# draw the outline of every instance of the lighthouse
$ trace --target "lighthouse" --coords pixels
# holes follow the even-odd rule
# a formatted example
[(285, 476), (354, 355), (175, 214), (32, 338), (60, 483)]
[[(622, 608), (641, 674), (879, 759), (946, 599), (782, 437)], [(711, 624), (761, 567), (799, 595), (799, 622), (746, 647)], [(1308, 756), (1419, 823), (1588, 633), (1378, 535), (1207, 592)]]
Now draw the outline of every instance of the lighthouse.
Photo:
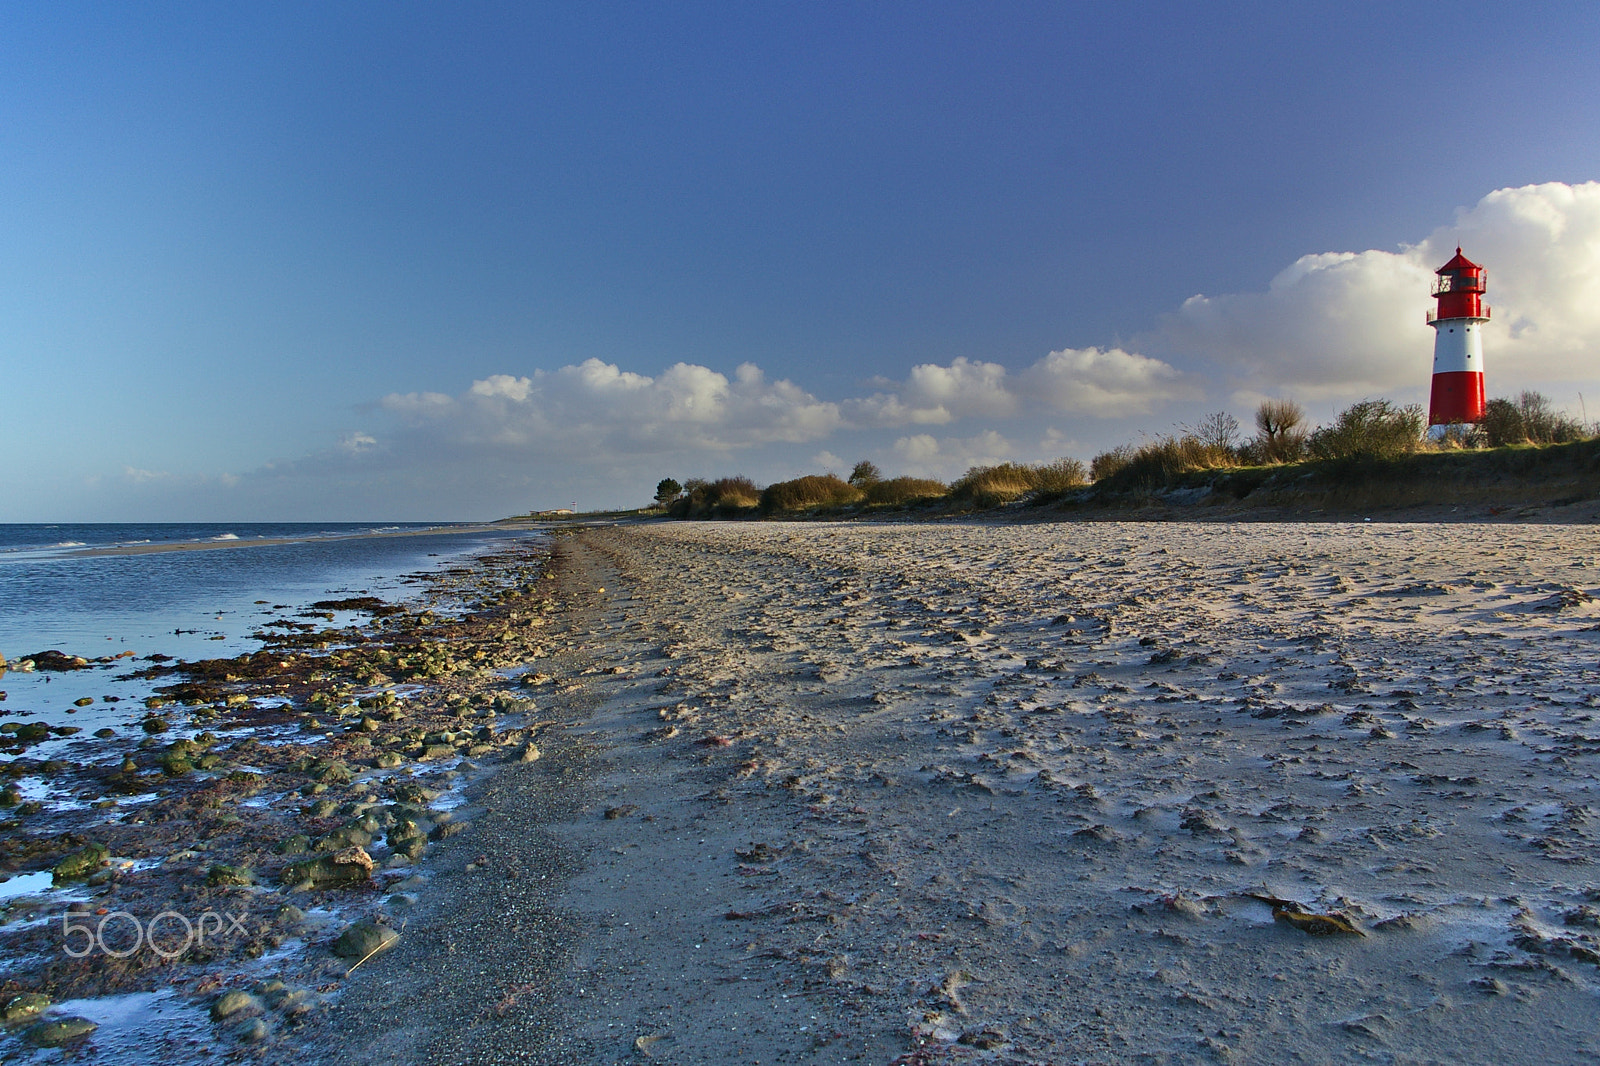
[(1458, 245), (1455, 256), (1436, 272), (1438, 276), (1432, 292), (1438, 302), (1436, 310), (1427, 312), (1427, 323), (1436, 330), (1429, 418), (1429, 426), (1481, 422), (1485, 408), (1485, 392), (1483, 371), (1482, 328), (1490, 317), (1490, 308), (1482, 302), (1486, 287), (1486, 270), (1465, 257)]

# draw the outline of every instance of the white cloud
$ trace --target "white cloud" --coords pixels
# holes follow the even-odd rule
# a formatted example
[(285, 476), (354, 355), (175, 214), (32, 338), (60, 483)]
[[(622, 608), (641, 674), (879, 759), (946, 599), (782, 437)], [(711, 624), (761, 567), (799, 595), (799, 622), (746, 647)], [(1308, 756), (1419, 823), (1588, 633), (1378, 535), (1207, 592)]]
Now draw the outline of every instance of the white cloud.
[(900, 438), (892, 446), (906, 474), (951, 479), (973, 466), (998, 464), (1014, 457), (1014, 446), (997, 431), (988, 430), (965, 439), (949, 437), (938, 439), (929, 434), (917, 434)]
[(1484, 340), (1490, 392), (1504, 394), (1532, 382), (1594, 380), (1600, 343), (1600, 182), (1575, 185), (1553, 183), (1495, 190), (1417, 244), (1390, 251), (1334, 252), (1304, 256), (1274, 277), (1265, 292), (1193, 297), (1164, 319), (1156, 333), (1142, 339), (1144, 348), (1178, 362), (1196, 356), (1220, 369), (1230, 380), (1217, 383), (1242, 394), (1286, 392), (1308, 399), (1346, 399), (1400, 389), (1424, 390), (1431, 369), (1432, 331), (1424, 322), (1434, 272), (1461, 245), (1469, 257), (1489, 268), (1489, 300), (1494, 312)]
[(813, 468), (825, 473), (839, 473), (854, 468), (852, 464), (830, 451), (824, 450), (812, 456), (810, 461)]
[(768, 382), (760, 369), (749, 362), (738, 367), (732, 379), (705, 366), (677, 363), (653, 377), (625, 371), (596, 358), (581, 363), (519, 377), (499, 373), (475, 382), (459, 397), (428, 393), (386, 396), (381, 407), (399, 416), (410, 431), (454, 446), (537, 451), (544, 454), (586, 457), (699, 450), (726, 450), (774, 442), (795, 443), (823, 439), (842, 423), (838, 405), (822, 402), (787, 380)]
[(844, 409), (854, 423), (866, 426), (942, 425), (969, 417), (999, 418), (1041, 410), (1109, 417), (1148, 412), (1155, 404), (1193, 395), (1196, 390), (1177, 369), (1162, 361), (1119, 349), (1083, 348), (1054, 351), (1013, 377), (1001, 364), (956, 358), (949, 366), (922, 364), (913, 367), (904, 383), (881, 383), (891, 389), (845, 403)]
[(1194, 395), (1195, 387), (1183, 381), (1180, 371), (1163, 361), (1120, 349), (1083, 348), (1053, 351), (1020, 375), (1023, 392), (1055, 411), (1109, 417), (1149, 412), (1154, 404)]

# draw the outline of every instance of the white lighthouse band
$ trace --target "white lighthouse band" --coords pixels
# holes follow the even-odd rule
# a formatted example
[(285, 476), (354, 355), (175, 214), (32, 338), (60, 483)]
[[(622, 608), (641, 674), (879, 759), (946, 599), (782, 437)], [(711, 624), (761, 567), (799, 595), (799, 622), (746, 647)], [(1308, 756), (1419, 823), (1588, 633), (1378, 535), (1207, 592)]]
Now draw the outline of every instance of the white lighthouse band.
[(1488, 318), (1434, 319), (1431, 323), (1436, 332), (1433, 366), (1433, 374), (1456, 373), (1464, 372), (1482, 374), (1484, 369), (1482, 346), (1482, 329)]

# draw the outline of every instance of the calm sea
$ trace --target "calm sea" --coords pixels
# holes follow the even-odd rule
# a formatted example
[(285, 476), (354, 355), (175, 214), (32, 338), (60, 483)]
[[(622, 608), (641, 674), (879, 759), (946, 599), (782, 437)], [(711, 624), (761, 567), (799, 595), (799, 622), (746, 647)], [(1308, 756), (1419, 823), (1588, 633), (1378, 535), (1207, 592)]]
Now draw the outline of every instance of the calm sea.
[[(416, 591), (415, 575), (441, 568), (493, 545), (543, 535), (534, 531), (448, 526), (300, 523), (238, 523), (228, 524), (0, 524), (0, 651), (10, 662), (49, 648), (90, 658), (132, 651), (138, 658), (157, 652), (188, 660), (234, 655), (261, 646), (249, 636), (272, 618), (290, 616), (316, 600), (359, 594), (401, 600)], [(123, 725), (140, 714), (149, 683), (114, 680), (134, 665), (124, 658), (117, 667), (59, 673), (9, 671), (0, 676), (0, 720), (27, 718), (88, 728)], [(100, 554), (96, 550), (183, 545), (221, 545), (209, 550)], [(345, 624), (359, 617), (343, 613), (330, 625)], [(238, 543), (261, 539), (282, 540), (273, 544)], [(90, 707), (73, 706), (82, 698), (95, 700)]]

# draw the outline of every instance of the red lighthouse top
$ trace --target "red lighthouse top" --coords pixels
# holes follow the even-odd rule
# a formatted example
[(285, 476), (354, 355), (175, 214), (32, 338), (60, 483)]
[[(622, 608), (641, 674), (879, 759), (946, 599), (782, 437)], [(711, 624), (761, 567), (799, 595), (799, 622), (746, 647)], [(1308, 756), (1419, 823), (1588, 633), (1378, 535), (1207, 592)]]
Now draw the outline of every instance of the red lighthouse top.
[(1433, 294), (1438, 300), (1437, 312), (1429, 315), (1430, 322), (1442, 319), (1487, 319), (1490, 315), (1490, 309), (1481, 302), (1486, 289), (1487, 270), (1465, 257), (1458, 245), (1455, 256), (1436, 272), (1438, 279), (1433, 288)]

